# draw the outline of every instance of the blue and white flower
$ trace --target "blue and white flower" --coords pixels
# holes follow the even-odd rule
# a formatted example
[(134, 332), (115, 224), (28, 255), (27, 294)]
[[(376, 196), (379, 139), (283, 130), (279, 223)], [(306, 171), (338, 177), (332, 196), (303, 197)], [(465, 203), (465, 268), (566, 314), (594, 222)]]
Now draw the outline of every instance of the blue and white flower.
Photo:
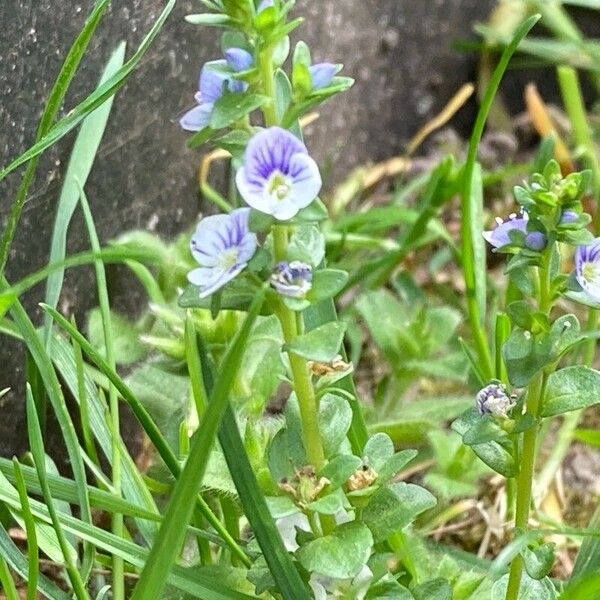
[(206, 298), (224, 286), (241, 272), (245, 268), (257, 249), (257, 239), (255, 234), (249, 231), (248, 221), (250, 212), (249, 208), (240, 208), (233, 211), (229, 214), (216, 215), (207, 217), (201, 220), (191, 240), (190, 246), (193, 257), (201, 266), (191, 271), (188, 275), (189, 282), (200, 288), (200, 298)]
[(484, 239), (494, 248), (499, 249), (512, 243), (510, 236), (510, 231), (519, 231), (525, 234), (525, 246), (531, 250), (540, 251), (546, 247), (547, 241), (546, 235), (542, 232), (536, 231), (527, 231), (528, 218), (526, 214), (521, 217), (512, 214), (507, 221), (503, 221), (497, 217), (498, 226), (495, 229), (483, 232)]
[(306, 294), (312, 287), (312, 267), (308, 264), (298, 261), (287, 262), (283, 261), (277, 264), (270, 279), (270, 283), (277, 291), (280, 295), (293, 298), (304, 298)]
[(327, 87), (332, 81), (335, 76), (341, 69), (343, 65), (324, 62), (312, 65), (309, 68), (309, 72), (311, 77), (312, 89), (317, 90)]
[(322, 181), (317, 164), (309, 155), (305, 145), (290, 132), (278, 127), (271, 127), (262, 130), (251, 139), (245, 153), (243, 167), (238, 170), (236, 178), (237, 187), (242, 197), (249, 206), (261, 212), (272, 215), (279, 220), (287, 220), (293, 218), (299, 211), (312, 203), (321, 189)]
[(245, 82), (232, 77), (233, 73), (248, 70), (253, 64), (253, 56), (248, 52), (240, 48), (230, 48), (225, 51), (225, 59), (210, 61), (202, 67), (199, 78), (199, 90), (194, 97), (198, 105), (185, 113), (180, 120), (181, 127), (187, 131), (200, 131), (209, 125), (214, 105), (223, 95), (226, 89), (232, 93), (240, 93), (245, 91), (248, 86)]
[(577, 281), (586, 294), (596, 303), (600, 303), (600, 238), (595, 238), (591, 244), (577, 247), (575, 254), (575, 276)]

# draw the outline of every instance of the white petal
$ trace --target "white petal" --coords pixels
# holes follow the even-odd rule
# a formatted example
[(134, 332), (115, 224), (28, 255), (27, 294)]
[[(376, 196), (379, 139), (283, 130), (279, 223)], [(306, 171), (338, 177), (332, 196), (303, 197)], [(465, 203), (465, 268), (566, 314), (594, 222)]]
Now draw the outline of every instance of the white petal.
[(188, 273), (187, 276), (188, 281), (194, 285), (201, 287), (206, 286), (210, 284), (220, 276), (217, 273), (218, 270), (213, 268), (200, 267), (193, 270)]
[(206, 298), (223, 287), (238, 275), (247, 265), (244, 263), (237, 265), (231, 269), (225, 272), (218, 270), (219, 276), (214, 280), (205, 286), (201, 286), (200, 295), (199, 293), (200, 298)]
[(272, 214), (270, 207), (270, 201), (265, 201), (266, 199), (263, 193), (267, 183), (266, 180), (261, 186), (256, 183), (251, 183), (248, 181), (244, 167), (241, 167), (236, 174), (236, 184), (239, 192), (245, 202), (251, 207), (261, 212), (268, 214)]

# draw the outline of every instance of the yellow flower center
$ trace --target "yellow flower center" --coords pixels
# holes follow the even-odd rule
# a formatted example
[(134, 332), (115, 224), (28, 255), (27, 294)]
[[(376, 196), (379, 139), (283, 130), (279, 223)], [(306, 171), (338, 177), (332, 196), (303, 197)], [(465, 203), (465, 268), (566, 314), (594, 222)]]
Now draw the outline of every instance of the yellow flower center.
[(586, 281), (590, 283), (599, 278), (600, 274), (600, 269), (596, 263), (585, 263), (582, 269), (582, 273), (583, 277)]

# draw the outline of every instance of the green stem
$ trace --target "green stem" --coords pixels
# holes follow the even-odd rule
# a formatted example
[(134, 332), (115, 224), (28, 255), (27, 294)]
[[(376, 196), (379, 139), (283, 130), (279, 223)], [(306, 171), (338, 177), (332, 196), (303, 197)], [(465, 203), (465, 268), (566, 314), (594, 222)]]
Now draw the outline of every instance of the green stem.
[[(302, 430), (303, 440), (309, 462), (318, 470), (325, 464), (325, 456), (318, 421), (318, 405), (306, 360), (290, 352), (289, 357), (293, 386), (298, 400), (302, 424)], [(272, 48), (265, 48), (260, 54), (260, 66), (264, 92), (271, 100), (262, 108), (266, 126), (272, 126), (279, 124), (276, 108), (276, 96), (272, 55)], [(301, 333), (304, 327), (302, 314), (296, 314), (281, 302), (277, 308), (277, 314), (281, 324), (285, 341), (288, 345)], [(273, 249), (275, 261), (285, 260), (288, 242), (288, 227), (284, 225), (273, 225), (272, 230)]]
[[(540, 423), (539, 413), (542, 406), (549, 369), (544, 369), (531, 383), (527, 392), (526, 413), (534, 418), (534, 425), (524, 433), (519, 473), (517, 480), (515, 528), (522, 530), (527, 529), (531, 504), (533, 482), (537, 449), (537, 440)], [(550, 314), (552, 307), (552, 301), (550, 289), (550, 262), (553, 249), (550, 245), (542, 255), (539, 270), (539, 310), (545, 314)], [(518, 600), (521, 579), (523, 568), (523, 557), (519, 554), (512, 561), (506, 595), (506, 600)]]

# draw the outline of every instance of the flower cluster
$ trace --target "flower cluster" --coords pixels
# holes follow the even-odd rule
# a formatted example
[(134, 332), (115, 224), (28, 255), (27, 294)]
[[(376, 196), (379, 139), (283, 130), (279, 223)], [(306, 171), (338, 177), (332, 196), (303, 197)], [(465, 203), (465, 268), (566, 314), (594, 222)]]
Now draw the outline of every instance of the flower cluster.
[(198, 105), (184, 114), (180, 121), (180, 125), (184, 130), (194, 132), (202, 130), (209, 125), (215, 104), (223, 95), (227, 91), (231, 93), (241, 93), (247, 89), (247, 84), (243, 81), (235, 79), (234, 75), (247, 70), (251, 68), (254, 62), (253, 56), (246, 50), (239, 48), (230, 48), (225, 51), (225, 59), (210, 61), (202, 67), (199, 78), (198, 91), (194, 97)]
[[(250, 141), (245, 154), (243, 166), (238, 170), (236, 181), (241, 196), (249, 206), (278, 220), (289, 220), (314, 201), (321, 187), (321, 177), (315, 161), (310, 157), (304, 144), (289, 131), (276, 127), (260, 130)], [(205, 218), (200, 223), (192, 240), (191, 247), (193, 256), (201, 266), (189, 273), (189, 281), (200, 288), (200, 297), (205, 297), (220, 289), (243, 270), (257, 248), (257, 236), (249, 231), (249, 208), (234, 210), (230, 215), (219, 215)], [(283, 296), (301, 298), (311, 288), (312, 272), (310, 265), (294, 261), (290, 263), (279, 263), (271, 279), (272, 286)]]

